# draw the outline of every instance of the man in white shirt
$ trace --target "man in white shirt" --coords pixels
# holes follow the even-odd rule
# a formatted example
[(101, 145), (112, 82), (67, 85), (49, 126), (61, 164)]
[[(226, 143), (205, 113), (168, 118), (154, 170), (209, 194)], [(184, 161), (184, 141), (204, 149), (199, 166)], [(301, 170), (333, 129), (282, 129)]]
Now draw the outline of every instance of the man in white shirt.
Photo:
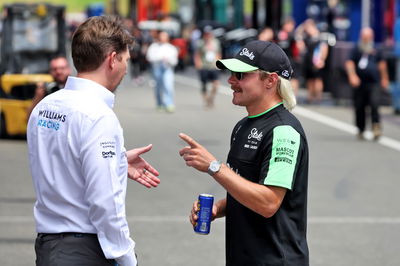
[(155, 92), (157, 108), (159, 111), (164, 110), (170, 113), (174, 112), (175, 108), (174, 99), (174, 68), (178, 62), (178, 51), (176, 47), (170, 43), (170, 39), (169, 35), (166, 31), (162, 31), (158, 33), (158, 39), (149, 46), (146, 56), (146, 59), (151, 63), (152, 67), (152, 72), (155, 82)]
[(35, 242), (36, 257), (36, 265), (137, 265), (134, 248), (136, 243), (131, 239), (125, 212), (125, 203), (127, 176), (147, 187), (156, 187), (159, 183), (158, 172), (139, 155), (151, 150), (151, 145), (141, 148), (125, 151), (122, 127), (113, 111), (114, 92), (126, 73), (129, 56), (128, 47), (132, 42), (132, 38), (116, 18), (102, 16), (88, 18), (75, 32), (72, 41), (72, 56), (78, 77), (69, 77), (64, 88), (44, 98), (33, 110), (29, 120), (27, 136), (31, 171), (37, 198), (34, 208), (34, 213), (38, 235)]

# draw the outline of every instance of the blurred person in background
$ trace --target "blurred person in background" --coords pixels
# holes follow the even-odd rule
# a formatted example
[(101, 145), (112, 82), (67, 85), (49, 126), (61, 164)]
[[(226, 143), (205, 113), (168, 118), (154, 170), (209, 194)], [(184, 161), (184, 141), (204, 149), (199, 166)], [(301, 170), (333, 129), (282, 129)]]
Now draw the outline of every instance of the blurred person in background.
[(298, 91), (299, 86), (298, 75), (300, 61), (299, 60), (299, 51), (295, 37), (295, 22), (293, 18), (289, 17), (284, 20), (284, 21), (282, 26), (277, 35), (277, 43), (283, 50), (287, 55), (291, 63), (293, 70), (293, 75), (291, 79), (291, 83), (296, 96)]
[[(198, 40), (194, 57), (194, 63), (196, 68), (199, 72), (200, 79), (201, 83), (201, 90), (202, 96), (204, 103), (207, 108), (211, 108), (213, 107), (219, 84), (219, 75), (218, 71), (215, 66), (215, 62), (221, 58), (221, 46), (219, 40), (214, 37), (211, 26), (208, 25), (204, 27), (203, 32), (202, 38)], [(208, 82), (211, 82), (211, 91), (207, 90), (207, 86)]]
[(170, 43), (169, 34), (165, 31), (160, 31), (158, 34), (157, 40), (148, 47), (146, 58), (151, 64), (153, 77), (155, 81), (155, 95), (157, 107), (157, 110), (161, 111), (164, 110), (170, 113), (175, 112), (174, 94), (174, 68), (178, 62), (178, 51), (176, 47)]
[(194, 65), (194, 57), (197, 47), (198, 43), (202, 36), (202, 33), (200, 29), (194, 24), (192, 24), (188, 26), (189, 35), (188, 51), (189, 55), (189, 60), (190, 65)]
[(367, 108), (369, 108), (372, 124), (372, 129), (374, 140), (378, 140), (382, 133), (379, 110), (381, 90), (382, 88), (387, 89), (389, 84), (387, 65), (385, 59), (380, 51), (376, 49), (374, 41), (374, 32), (372, 28), (365, 27), (360, 30), (360, 36), (358, 44), (354, 48), (349, 59), (346, 61), (345, 65), (349, 82), (353, 89), (353, 96), (355, 115), (355, 122), (358, 129), (358, 137), (360, 140), (364, 139), (364, 132), (366, 128), (366, 118)]
[(173, 44), (178, 50), (178, 63), (176, 67), (177, 72), (178, 71), (185, 71), (188, 59), (189, 52), (189, 48), (190, 36), (189, 30), (186, 26), (182, 31), (182, 36), (176, 37), (171, 40), (171, 44)]
[(394, 114), (399, 115), (400, 115), (400, 17), (398, 17), (395, 22), (394, 31), (394, 51), (395, 61), (394, 65), (395, 73), (393, 81), (391, 84), (392, 101), (392, 105), (394, 110)]
[(48, 83), (41, 82), (37, 84), (31, 106), (27, 109), (28, 118), (34, 107), (46, 96), (61, 89), (63, 89), (67, 80), (68, 76), (72, 74), (72, 70), (66, 57), (62, 55), (58, 55), (51, 59), (49, 63), (49, 73), (53, 78), (54, 82)]
[(304, 32), (305, 36), (304, 38), (305, 52), (303, 60), (303, 68), (304, 76), (306, 84), (307, 92), (307, 102), (310, 104), (316, 103), (317, 104), (321, 103), (322, 99), (323, 91), (323, 87), (322, 70), (325, 66), (326, 61), (328, 54), (328, 44), (320, 39), (320, 32), (315, 23), (313, 19), (307, 19), (304, 23)]
[(133, 24), (131, 28), (132, 37), (133, 36), (135, 41), (134, 42), (130, 47), (129, 52), (130, 50), (130, 76), (134, 85), (140, 86), (144, 84), (144, 79), (142, 76), (143, 69), (142, 65), (142, 61), (146, 60), (145, 59), (144, 56), (142, 52), (143, 43), (143, 39), (141, 30), (136, 26), (138, 25)]
[(393, 39), (389, 38), (386, 38), (381, 49), (382, 55), (386, 61), (390, 92), (392, 108), (395, 115), (400, 114), (400, 89), (396, 79), (397, 71), (397, 59), (396, 50)]
[(258, 35), (258, 40), (264, 41), (268, 41), (273, 42), (275, 41), (275, 34), (272, 28), (268, 27), (266, 27), (262, 29)]

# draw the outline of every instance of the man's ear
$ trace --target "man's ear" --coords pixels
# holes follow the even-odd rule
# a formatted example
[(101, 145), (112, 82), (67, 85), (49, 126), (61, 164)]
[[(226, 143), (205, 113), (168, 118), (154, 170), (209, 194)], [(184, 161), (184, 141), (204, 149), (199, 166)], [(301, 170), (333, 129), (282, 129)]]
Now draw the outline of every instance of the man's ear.
[(269, 89), (275, 86), (273, 85), (277, 83), (279, 78), (277, 74), (275, 73), (270, 73), (265, 80), (266, 86)]
[(108, 56), (108, 64), (111, 69), (113, 69), (115, 66), (117, 58), (117, 53), (115, 51), (111, 52)]

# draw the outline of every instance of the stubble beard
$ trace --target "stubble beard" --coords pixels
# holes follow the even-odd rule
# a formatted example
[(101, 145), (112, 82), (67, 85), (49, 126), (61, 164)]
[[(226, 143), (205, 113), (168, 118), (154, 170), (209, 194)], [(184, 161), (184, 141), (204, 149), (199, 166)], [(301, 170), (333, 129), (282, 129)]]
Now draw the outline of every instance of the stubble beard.
[(114, 88), (113, 87), (113, 92), (115, 92), (121, 83), (125, 76), (125, 73), (120, 79)]

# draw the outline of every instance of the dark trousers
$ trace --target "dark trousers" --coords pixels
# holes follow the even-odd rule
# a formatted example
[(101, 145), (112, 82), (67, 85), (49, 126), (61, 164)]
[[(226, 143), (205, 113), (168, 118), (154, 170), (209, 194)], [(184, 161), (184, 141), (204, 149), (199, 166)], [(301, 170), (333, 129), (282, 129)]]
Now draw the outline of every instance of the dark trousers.
[(114, 260), (110, 260), (106, 259), (99, 243), (97, 235), (93, 234), (69, 233), (62, 233), (58, 234), (38, 234), (35, 242), (36, 260), (36, 266), (79, 266), (105, 266), (116, 265)]
[(207, 86), (206, 88), (207, 82), (212, 82), (218, 80), (219, 76), (219, 70), (217, 70), (211, 69), (213, 70), (205, 69), (201, 69), (199, 72), (200, 78), (202, 85), (202, 89), (201, 87), (202, 93), (206, 93), (207, 91)]
[(354, 89), (354, 104), (356, 121), (356, 125), (360, 132), (364, 132), (366, 125), (367, 109), (369, 106), (370, 110), (371, 119), (372, 123), (380, 123), (380, 116), (378, 111), (379, 107), (380, 95), (380, 85), (376, 83), (371, 83), (363, 82), (360, 87)]

